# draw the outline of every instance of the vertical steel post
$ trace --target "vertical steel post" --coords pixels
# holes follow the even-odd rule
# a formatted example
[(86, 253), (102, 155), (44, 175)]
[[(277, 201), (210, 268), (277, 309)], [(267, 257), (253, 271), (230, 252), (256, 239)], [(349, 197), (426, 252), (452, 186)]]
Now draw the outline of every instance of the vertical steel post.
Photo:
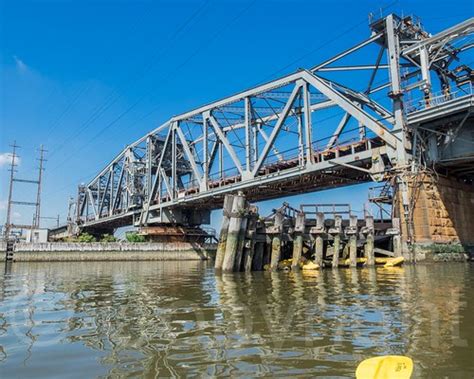
[(152, 187), (152, 169), (153, 147), (153, 142), (152, 137), (150, 134), (147, 138), (146, 147), (147, 155), (146, 170), (147, 174), (146, 179), (147, 185), (146, 194), (146, 198), (144, 202), (146, 203), (150, 195)]
[(303, 126), (302, 113), (300, 112), (297, 117), (298, 127), (298, 152), (299, 164), (302, 165), (304, 164), (304, 157), (305, 151), (304, 147)]
[(41, 200), (42, 178), (42, 174), (44, 169), (43, 164), (45, 160), (44, 158), (44, 154), (46, 151), (43, 146), (42, 144), (40, 147), (40, 152), (39, 165), (38, 169), (39, 171), (38, 175), (37, 194), (36, 201), (35, 218), (34, 227), (39, 229), (40, 225)]
[(305, 136), (306, 142), (306, 163), (313, 163), (312, 148), (312, 114), (310, 106), (311, 106), (310, 96), (309, 83), (304, 82), (303, 87), (304, 115)]
[(109, 199), (109, 216), (112, 216), (113, 214), (114, 194), (114, 179), (115, 181), (114, 174), (115, 164), (112, 164), (110, 170), (110, 180)]
[(224, 171), (224, 165), (223, 161), (224, 157), (224, 147), (222, 142), (219, 142), (218, 148), (219, 158), (219, 175), (220, 179), (223, 179)]
[(12, 146), (12, 152), (10, 166), (10, 173), (9, 192), (7, 206), (7, 210), (5, 228), (5, 238), (8, 242), (9, 235), (11, 230), (11, 213), (12, 199), (13, 187), (15, 167), (16, 165), (15, 161), (17, 157), (16, 154), (16, 149), (20, 146), (16, 145), (16, 141), (15, 140)]
[(251, 131), (252, 126), (251, 113), (251, 105), (250, 98), (246, 97), (244, 100), (245, 116), (245, 148), (246, 166), (246, 170), (249, 174), (252, 169), (251, 164), (252, 146), (251, 135), (252, 129)]
[(420, 47), (420, 57), (421, 71), (423, 83), (422, 87), (425, 97), (426, 105), (428, 106), (430, 105), (431, 91), (431, 82), (429, 56), (426, 46)]
[[(391, 90), (390, 98), (392, 98), (394, 119), (394, 129), (399, 131), (396, 149), (396, 154), (397, 158), (396, 167), (405, 171), (407, 170), (406, 166), (409, 162), (409, 157), (406, 149), (408, 146), (407, 134), (403, 110), (403, 93), (401, 85), (400, 70), (400, 53), (399, 38), (396, 30), (397, 26), (393, 14), (389, 14), (386, 18), (387, 49), (388, 55), (388, 62), (390, 70)], [(409, 196), (407, 183), (402, 178), (401, 172), (396, 177), (397, 186), (397, 190), (400, 194), (404, 216), (404, 227), (405, 243), (411, 238), (411, 234), (409, 207)]]
[(178, 184), (177, 177), (177, 148), (176, 131), (176, 127), (180, 126), (176, 124), (178, 123), (173, 123), (171, 127), (171, 131), (172, 135), (171, 134), (172, 152), (172, 166), (171, 195), (171, 199), (173, 200), (176, 198), (177, 194), (177, 182)]
[(258, 158), (258, 151), (259, 153), (258, 144), (258, 136), (259, 124), (257, 121), (253, 126), (253, 163), (257, 162)]
[(203, 114), (202, 118), (203, 124), (202, 126), (203, 130), (203, 150), (202, 155), (203, 155), (202, 159), (203, 177), (201, 188), (201, 190), (205, 191), (208, 189), (209, 171), (209, 157), (208, 130), (207, 121), (208, 117), (207, 114)]

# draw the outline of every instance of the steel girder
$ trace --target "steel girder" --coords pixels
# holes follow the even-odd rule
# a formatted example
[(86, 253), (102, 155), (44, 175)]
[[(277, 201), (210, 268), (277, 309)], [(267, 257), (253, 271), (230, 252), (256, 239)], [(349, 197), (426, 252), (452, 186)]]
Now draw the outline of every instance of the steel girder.
[[(456, 50), (449, 44), (470, 34), (472, 20), (441, 34), (440, 38), (431, 37), (409, 18), (400, 18), (392, 14), (384, 19), (374, 21), (371, 26), (372, 34), (369, 38), (309, 70), (301, 70), (174, 117), (126, 148), (89, 183), (82, 190), (78, 199), (78, 221), (83, 224), (105, 221), (133, 214), (138, 225), (161, 220), (158, 215), (163, 208), (193, 207), (193, 202), (222, 195), (230, 191), (250, 189), (262, 184), (281, 183), (286, 178), (328, 171), (337, 167), (351, 168), (367, 173), (375, 173), (370, 164), (371, 157), (382, 154), (386, 155), (387, 169), (410, 162), (410, 134), (405, 96), (420, 90), (422, 95), (426, 97), (426, 83), (431, 80), (432, 73), (444, 73), (441, 85), (460, 85), (458, 71), (449, 68), (461, 52), (468, 50), (467, 44)], [(333, 66), (339, 62), (350, 59), (364, 49), (363, 62)], [(347, 84), (329, 76), (336, 72), (351, 73)], [(449, 64), (442, 64), (444, 72), (439, 69), (441, 59), (449, 59)], [(362, 79), (354, 79), (364, 71), (367, 75)]]

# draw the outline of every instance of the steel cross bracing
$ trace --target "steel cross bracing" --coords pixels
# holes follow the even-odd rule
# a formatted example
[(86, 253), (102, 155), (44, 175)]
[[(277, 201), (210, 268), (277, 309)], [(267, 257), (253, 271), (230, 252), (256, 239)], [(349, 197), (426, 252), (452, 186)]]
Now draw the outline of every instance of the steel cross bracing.
[(220, 207), (224, 193), (243, 190), (250, 199), (259, 200), (300, 192), (381, 179), (389, 172), (405, 167), (412, 161), (412, 132), (409, 119), (411, 112), (420, 112), (432, 106), (430, 102), (435, 90), (441, 90), (446, 102), (456, 98), (453, 94), (472, 82), (472, 70), (459, 61), (472, 45), (473, 18), (431, 37), (412, 17), (400, 18), (394, 14), (372, 22), (370, 38), (310, 69), (304, 69), (174, 117), (127, 147), (88, 184), (79, 188), (77, 203), (77, 223), (84, 226), (123, 225), (132, 223), (143, 225), (159, 222), (184, 222), (173, 216), (173, 211), (180, 209), (211, 209)]

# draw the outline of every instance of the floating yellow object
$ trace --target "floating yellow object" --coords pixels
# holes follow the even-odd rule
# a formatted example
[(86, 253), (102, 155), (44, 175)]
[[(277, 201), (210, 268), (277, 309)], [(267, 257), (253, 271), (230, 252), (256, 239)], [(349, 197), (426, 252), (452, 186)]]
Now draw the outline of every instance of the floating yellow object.
[[(375, 259), (375, 264), (380, 265), (384, 265), (389, 262), (393, 260), (395, 258), (377, 257)], [(340, 264), (343, 266), (349, 266), (350, 264), (350, 259), (346, 259)], [(362, 264), (366, 262), (368, 260), (365, 258), (357, 258), (357, 262), (358, 264), (362, 263)]]
[(393, 258), (386, 262), (384, 266), (385, 267), (393, 267), (401, 265), (404, 261), (404, 258), (402, 257), (396, 257), (398, 258)]
[(411, 358), (404, 356), (382, 356), (380, 357), (376, 357), (365, 360), (358, 365), (356, 372), (356, 379), (410, 379), (413, 371), (413, 362)]
[(318, 265), (311, 261), (309, 261), (302, 266), (302, 270), (318, 270), (320, 268), (319, 265)]

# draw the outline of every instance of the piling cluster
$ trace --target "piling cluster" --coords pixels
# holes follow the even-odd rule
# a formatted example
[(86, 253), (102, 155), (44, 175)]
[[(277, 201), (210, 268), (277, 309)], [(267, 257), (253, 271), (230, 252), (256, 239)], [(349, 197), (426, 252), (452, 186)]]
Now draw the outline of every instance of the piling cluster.
[(301, 209), (295, 209), (285, 203), (266, 217), (261, 217), (256, 206), (250, 204), (242, 193), (225, 196), (223, 209), (223, 216), (215, 262), (215, 269), (227, 272), (290, 269), (319, 269), (325, 267), (336, 268), (342, 266), (355, 267), (359, 265), (373, 266), (377, 264), (387, 263), (388, 258), (399, 258), (389, 264), (402, 261), (399, 219), (394, 219), (390, 222), (375, 222), (372, 216), (366, 214), (362, 220), (351, 214), (345, 219), (340, 215), (335, 214), (328, 218), (324, 212), (315, 212), (310, 217)]

